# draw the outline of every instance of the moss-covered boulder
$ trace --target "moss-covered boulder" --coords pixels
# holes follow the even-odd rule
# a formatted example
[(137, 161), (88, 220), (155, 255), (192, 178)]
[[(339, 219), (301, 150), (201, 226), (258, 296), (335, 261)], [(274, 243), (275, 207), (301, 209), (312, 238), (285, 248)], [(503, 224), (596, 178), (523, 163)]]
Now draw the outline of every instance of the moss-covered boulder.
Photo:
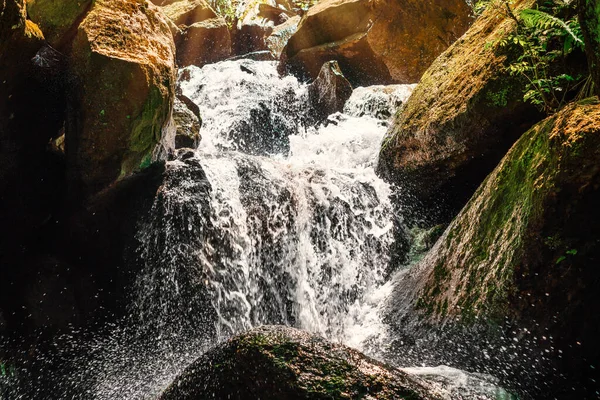
[(470, 23), (470, 9), (464, 0), (437, 0), (424, 2), (419, 0), (323, 0), (311, 8), (304, 16), (282, 55), (282, 68), (305, 78), (315, 79), (324, 63), (331, 60), (337, 60), (347, 77), (354, 86), (366, 86), (376, 84), (417, 82), (423, 73), (438, 55), (463, 34)]
[(46, 40), (54, 47), (58, 49), (67, 51), (67, 48), (77, 31), (77, 27), (91, 6), (92, 0), (27, 0), (27, 13), (28, 17), (39, 26), (44, 33)]
[(382, 364), (340, 344), (334, 344), (312, 334), (288, 327), (262, 327), (236, 337), (206, 353), (186, 369), (161, 396), (160, 400), (237, 399), (343, 399), (433, 399), (422, 386), (411, 380), (405, 373)]
[(80, 26), (73, 44), (71, 67), (75, 82), (66, 133), (67, 152), (72, 181), (85, 193), (94, 193), (111, 183), (147, 166), (152, 162), (154, 150), (161, 139), (163, 130), (169, 119), (174, 97), (175, 77), (175, 50), (172, 36), (169, 26), (157, 7), (143, 0), (97, 0)]
[[(574, 387), (592, 393), (597, 389), (598, 374), (588, 363), (600, 359), (600, 346), (597, 340), (600, 335), (600, 298), (597, 293), (600, 276), (600, 164), (600, 102), (594, 98), (567, 107), (554, 116), (539, 123), (521, 137), (448, 228), (427, 257), (401, 280), (391, 307), (396, 311), (391, 319), (398, 325), (406, 324), (401, 315), (408, 301), (425, 322), (439, 327), (446, 323), (460, 323), (467, 326), (491, 322), (499, 326), (510, 320), (519, 329), (511, 329), (516, 341), (525, 341), (528, 350), (544, 347), (537, 364), (538, 374), (542, 376), (543, 364), (551, 363), (568, 391)], [(526, 360), (516, 359), (515, 364)]]
[[(424, 75), (410, 98), (399, 111), (384, 141), (379, 158), (378, 173), (389, 181), (397, 182), (420, 202), (420, 207), (426, 215), (441, 212), (443, 218), (455, 215), (519, 136), (542, 117), (530, 106), (523, 103), (522, 82), (516, 77), (512, 77), (506, 69), (513, 56), (500, 47), (499, 41), (515, 29), (515, 22), (507, 16), (503, 8), (490, 6), (477, 20), (465, 35), (438, 57)], [(517, 10), (534, 6), (535, 0), (517, 0), (512, 6)]]

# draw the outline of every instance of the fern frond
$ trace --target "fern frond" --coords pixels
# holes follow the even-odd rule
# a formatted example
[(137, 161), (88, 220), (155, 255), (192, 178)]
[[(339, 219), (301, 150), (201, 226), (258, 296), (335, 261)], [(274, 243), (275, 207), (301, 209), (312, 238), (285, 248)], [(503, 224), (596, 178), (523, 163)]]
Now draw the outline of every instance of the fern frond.
[(584, 45), (583, 41), (566, 22), (543, 11), (531, 9), (525, 9), (520, 11), (519, 15), (525, 25), (531, 28), (538, 29), (561, 28), (569, 35), (576, 44), (583, 47)]

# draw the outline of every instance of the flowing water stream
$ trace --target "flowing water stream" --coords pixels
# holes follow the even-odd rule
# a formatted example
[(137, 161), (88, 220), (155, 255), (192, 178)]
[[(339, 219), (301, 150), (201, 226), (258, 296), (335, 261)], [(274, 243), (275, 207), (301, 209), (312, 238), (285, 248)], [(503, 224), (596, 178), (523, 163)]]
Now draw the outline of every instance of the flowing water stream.
[[(385, 88), (356, 88), (343, 113), (333, 114), (322, 126), (309, 126), (307, 87), (292, 77), (278, 77), (275, 62), (239, 60), (183, 69), (179, 74), (183, 92), (199, 106), (203, 119), (201, 146), (195, 153), (168, 163), (166, 177), (149, 214), (139, 229), (140, 248), (138, 252), (144, 264), (131, 295), (131, 327), (115, 327), (108, 339), (85, 342), (86, 357), (65, 386), (89, 382), (85, 398), (102, 399), (146, 399), (155, 397), (187, 365), (210, 346), (233, 335), (263, 324), (280, 324), (298, 327), (359, 349), (375, 357), (381, 356), (388, 334), (378, 308), (391, 291), (392, 260), (397, 258), (395, 241), (405, 230), (399, 209), (391, 206), (392, 188), (374, 174), (374, 164), (391, 114), (410, 95), (413, 85)], [(483, 399), (508, 398), (492, 378), (443, 367), (407, 369), (448, 398)]]

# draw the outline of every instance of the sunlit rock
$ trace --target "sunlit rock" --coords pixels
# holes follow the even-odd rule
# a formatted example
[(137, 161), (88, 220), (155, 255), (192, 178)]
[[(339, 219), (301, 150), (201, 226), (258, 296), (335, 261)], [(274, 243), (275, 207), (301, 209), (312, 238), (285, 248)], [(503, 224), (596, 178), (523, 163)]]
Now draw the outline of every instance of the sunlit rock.
[(395, 0), (391, 1), (369, 0), (324, 0), (310, 8), (299, 24), (297, 32), (290, 38), (283, 54), (281, 68), (307, 79), (316, 79), (323, 62), (336, 59), (352, 85), (364, 85), (398, 83), (415, 83), (438, 55), (463, 34), (470, 23), (470, 9), (464, 0), (422, 2), (418, 0)]
[(76, 78), (72, 98), (77, 100), (70, 109), (66, 137), (71, 178), (75, 186), (79, 186), (84, 193), (94, 193), (111, 183), (147, 166), (152, 162), (154, 149), (159, 142), (169, 118), (173, 102), (175, 81), (175, 50), (169, 26), (156, 7), (141, 0), (126, 0), (112, 1), (102, 0), (95, 2), (93, 7), (80, 26), (73, 45), (72, 69)]

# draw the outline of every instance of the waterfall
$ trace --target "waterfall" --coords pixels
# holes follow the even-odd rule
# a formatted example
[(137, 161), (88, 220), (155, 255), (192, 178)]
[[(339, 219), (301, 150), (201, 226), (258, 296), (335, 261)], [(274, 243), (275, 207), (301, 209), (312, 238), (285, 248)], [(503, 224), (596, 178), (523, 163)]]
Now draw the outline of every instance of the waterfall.
[[(374, 174), (374, 162), (386, 128), (386, 120), (375, 118), (383, 104), (365, 96), (374, 105), (369, 108), (357, 97), (349, 101), (348, 113), (332, 115), (327, 124), (315, 127), (305, 125), (307, 105), (306, 87), (291, 76), (279, 78), (275, 63), (240, 60), (208, 65), (203, 68), (189, 67), (181, 72), (183, 92), (199, 105), (203, 118), (203, 142), (192, 159), (171, 162), (168, 167), (170, 176), (157, 197), (148, 225), (141, 229), (142, 253), (146, 263), (138, 282), (136, 306), (144, 321), (162, 329), (187, 330), (207, 325), (217, 341), (262, 324), (282, 324), (296, 326), (360, 348), (366, 340), (385, 333), (375, 308), (389, 268), (394, 220), (390, 199), (391, 188)], [(410, 93), (410, 86), (399, 89), (405, 97)], [(389, 95), (390, 101), (402, 101)]]

